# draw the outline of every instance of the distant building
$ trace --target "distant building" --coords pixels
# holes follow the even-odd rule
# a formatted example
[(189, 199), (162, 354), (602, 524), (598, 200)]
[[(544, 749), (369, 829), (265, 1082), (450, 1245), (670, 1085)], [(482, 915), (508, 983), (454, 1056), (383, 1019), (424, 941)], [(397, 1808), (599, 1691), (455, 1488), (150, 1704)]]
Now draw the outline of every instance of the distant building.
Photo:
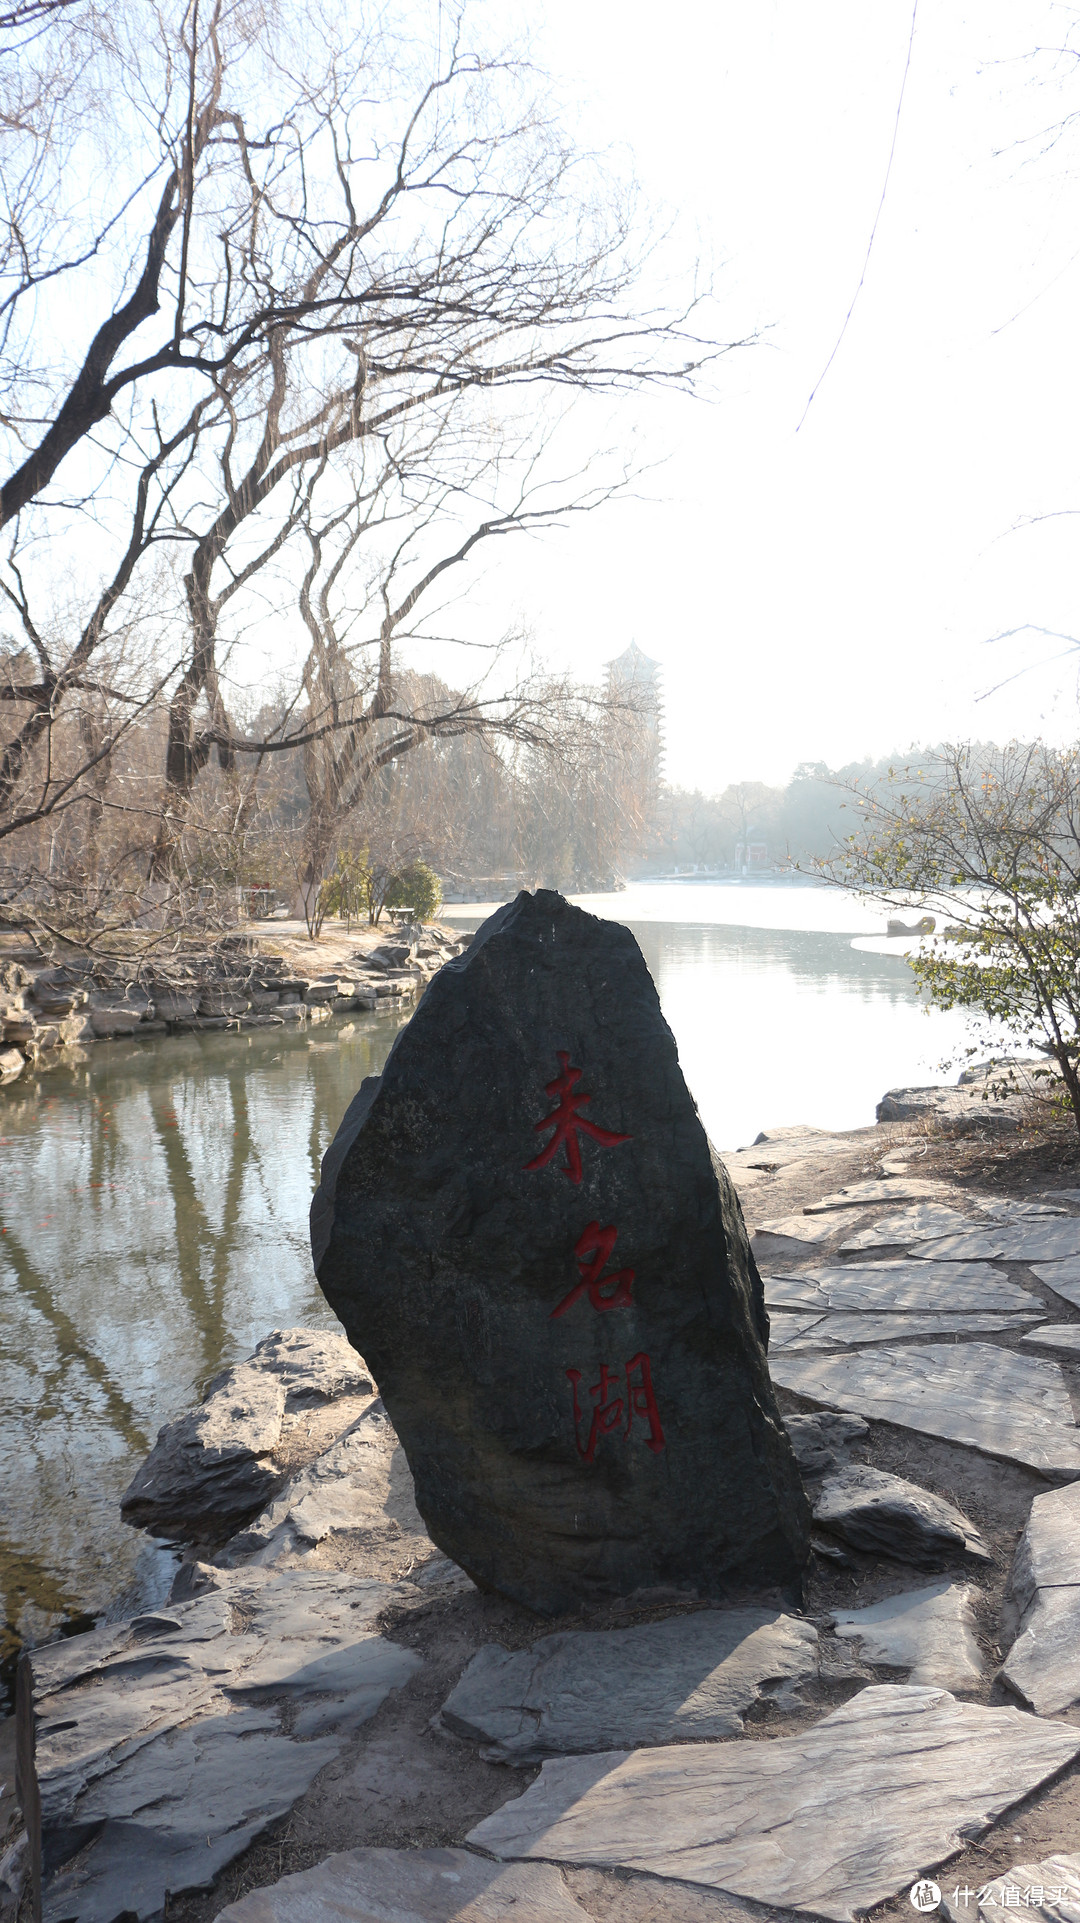
[(598, 739), (603, 741), (605, 813), (611, 820), (604, 840), (604, 866), (618, 874), (650, 853), (656, 836), (662, 750), (661, 664), (650, 658), (632, 640), (622, 653), (605, 664), (604, 690), (608, 711), (598, 718)]
[(642, 651), (633, 639), (621, 654), (605, 664), (606, 691), (611, 700), (621, 698), (627, 702), (626, 733), (639, 733), (639, 752), (644, 762), (651, 763), (649, 778), (654, 782), (658, 776), (661, 751), (662, 707), (660, 683), (661, 665)]
[(752, 830), (747, 839), (737, 842), (735, 853), (735, 867), (743, 873), (766, 870), (771, 866), (767, 841), (762, 837), (756, 836)]
[(643, 697), (642, 705), (647, 708), (650, 698), (658, 716), (660, 711), (660, 692), (659, 688), (660, 664), (645, 655), (633, 639), (622, 654), (605, 664), (608, 689), (641, 689)]

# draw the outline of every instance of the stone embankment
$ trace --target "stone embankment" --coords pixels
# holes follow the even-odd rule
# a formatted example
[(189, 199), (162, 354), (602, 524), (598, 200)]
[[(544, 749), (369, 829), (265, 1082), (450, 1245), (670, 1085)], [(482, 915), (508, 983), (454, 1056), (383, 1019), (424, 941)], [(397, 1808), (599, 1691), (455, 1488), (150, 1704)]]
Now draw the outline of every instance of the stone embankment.
[(349, 1011), (388, 1008), (414, 1000), (445, 961), (461, 951), (470, 939), (438, 926), (414, 924), (399, 927), (370, 947), (357, 945), (334, 961), (333, 967), (314, 974), (323, 958), (318, 947), (283, 942), (284, 954), (251, 933), (226, 934), (212, 950), (130, 962), (73, 956), (51, 965), (12, 961), (0, 963), (0, 1085), (14, 1081), (30, 1066), (46, 1066), (66, 1049), (116, 1039), (313, 1024)]

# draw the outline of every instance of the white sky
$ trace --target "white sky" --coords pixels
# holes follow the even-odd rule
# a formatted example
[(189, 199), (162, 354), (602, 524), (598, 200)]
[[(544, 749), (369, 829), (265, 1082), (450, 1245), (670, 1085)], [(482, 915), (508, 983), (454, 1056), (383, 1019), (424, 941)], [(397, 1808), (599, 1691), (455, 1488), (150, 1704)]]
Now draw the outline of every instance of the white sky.
[(987, 638), (1025, 623), (1080, 634), (1075, 552), (1080, 529), (1080, 356), (1080, 135), (1052, 148), (1018, 142), (1080, 107), (1080, 65), (1031, 62), (1034, 49), (1060, 43), (1078, 10), (1038, 0), (921, 0), (891, 182), (864, 288), (839, 354), (798, 435), (795, 426), (832, 347), (858, 279), (886, 168), (911, 20), (911, 0), (713, 0), (543, 0), (535, 51), (575, 104), (583, 141), (628, 145), (649, 197), (680, 212), (682, 245), (720, 259), (726, 331), (768, 330), (765, 341), (725, 363), (718, 406), (668, 402), (641, 411), (647, 451), (669, 453), (653, 502), (624, 505), (503, 559), (484, 593), (527, 616), (547, 657), (588, 676), (632, 636), (664, 665), (669, 778), (713, 791), (737, 779), (785, 780), (801, 758), (839, 761), (949, 736), (1074, 735), (1079, 655), (1029, 674), (982, 702), (983, 690), (1064, 645), (1040, 639), (986, 646)]

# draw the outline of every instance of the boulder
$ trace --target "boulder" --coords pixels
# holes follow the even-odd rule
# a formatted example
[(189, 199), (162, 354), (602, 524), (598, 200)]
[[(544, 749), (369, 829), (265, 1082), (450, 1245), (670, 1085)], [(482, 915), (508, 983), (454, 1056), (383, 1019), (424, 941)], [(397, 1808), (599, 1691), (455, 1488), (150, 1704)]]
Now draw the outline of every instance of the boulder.
[(5, 1031), (7, 1038), (20, 1041), (30, 1057), (42, 1051), (54, 1049), (60, 1045), (61, 1036), (60, 1025), (56, 1023), (35, 1023), (29, 1033), (12, 1031), (5, 1024)]
[(861, 1417), (842, 1412), (824, 1412), (785, 1416), (784, 1422), (800, 1469), (805, 1476), (818, 1475), (846, 1460), (847, 1447), (853, 1442), (865, 1438), (869, 1433), (869, 1424)]
[(206, 1386), (201, 1405), (160, 1429), (154, 1447), (121, 1496), (121, 1515), (130, 1526), (189, 1542), (214, 1542), (230, 1536), (279, 1492), (289, 1467), (279, 1457), (283, 1415), (374, 1392), (367, 1366), (341, 1334), (321, 1329), (277, 1329), (262, 1339), (253, 1357), (216, 1375)]
[(34, 1002), (43, 1013), (51, 1017), (61, 1017), (86, 1004), (89, 998), (87, 989), (80, 984), (44, 983), (39, 980), (34, 985), (32, 992)]
[(225, 1373), (199, 1407), (160, 1429), (154, 1447), (121, 1497), (121, 1516), (132, 1526), (188, 1541), (210, 1540), (230, 1532), (265, 1505), (285, 1479), (275, 1456), (285, 1409), (285, 1388), (274, 1376), (243, 1363)]
[(207, 1385), (201, 1405), (160, 1430), (154, 1447), (121, 1498), (121, 1514), (130, 1525), (191, 1542), (222, 1540), (259, 1512), (283, 1485), (288, 1471), (277, 1455), (285, 1413), (372, 1392), (372, 1382), (364, 1362), (338, 1333), (289, 1328), (271, 1332), (248, 1361), (224, 1370)]
[(939, 1567), (943, 1556), (965, 1553), (984, 1561), (991, 1559), (984, 1542), (967, 1518), (945, 1499), (892, 1474), (862, 1465), (850, 1465), (825, 1478), (813, 1494), (814, 1523), (859, 1550), (930, 1568)]
[(195, 983), (176, 985), (162, 983), (154, 985), (152, 991), (154, 1007), (158, 1018), (167, 1022), (190, 1021), (196, 1016), (201, 993), (199, 986)]
[(20, 1050), (14, 1047), (0, 1048), (0, 1086), (6, 1085), (19, 1077), (24, 1071), (26, 1064), (26, 1058)]
[(224, 960), (231, 963), (237, 960), (252, 960), (260, 956), (260, 943), (257, 937), (245, 931), (231, 931), (220, 938), (217, 944), (217, 951)]
[[(61, 1046), (83, 1045), (96, 1039), (92, 1019), (88, 1010), (83, 1009), (76, 1011), (62, 1019), (59, 1024), (59, 1040)], [(146, 1027), (146, 1023), (139, 1026)]]
[(365, 1361), (338, 1331), (292, 1328), (274, 1331), (258, 1344), (249, 1363), (278, 1378), (285, 1390), (287, 1411), (319, 1405), (343, 1397), (373, 1393), (373, 1383)]
[(42, 1031), (42, 1026), (35, 1015), (29, 1011), (18, 1011), (5, 1017), (3, 1024), (3, 1041), (10, 1046), (23, 1045), (38, 1038)]
[(441, 969), (390, 1054), (382, 1077), (364, 1082), (327, 1154), (312, 1212), (312, 1249), (321, 1286), (352, 1341), (366, 1355), (415, 1477), (417, 1505), (434, 1542), (477, 1582), (547, 1613), (658, 1585), (708, 1597), (739, 1581), (796, 1586), (808, 1556), (809, 1518), (795, 1460), (768, 1381), (764, 1301), (735, 1194), (703, 1131), (644, 960), (630, 932), (540, 890), (496, 912), (465, 956)]
[(415, 958), (415, 946), (409, 942), (400, 941), (380, 944), (367, 955), (367, 963), (369, 967), (391, 972), (404, 970)]
[(118, 1035), (131, 1035), (149, 1009), (149, 998), (144, 996), (137, 1000), (123, 996), (109, 997), (95, 994), (91, 996), (89, 1007), (94, 1032), (99, 1037), (108, 1038)]
[(230, 1568), (249, 1561), (265, 1565), (302, 1560), (329, 1537), (349, 1536), (364, 1541), (366, 1567), (375, 1559), (413, 1566), (436, 1555), (417, 1510), (409, 1466), (380, 1400), (375, 1400), (351, 1426), (315, 1459), (290, 1478), (277, 1496), (218, 1552), (217, 1563)]

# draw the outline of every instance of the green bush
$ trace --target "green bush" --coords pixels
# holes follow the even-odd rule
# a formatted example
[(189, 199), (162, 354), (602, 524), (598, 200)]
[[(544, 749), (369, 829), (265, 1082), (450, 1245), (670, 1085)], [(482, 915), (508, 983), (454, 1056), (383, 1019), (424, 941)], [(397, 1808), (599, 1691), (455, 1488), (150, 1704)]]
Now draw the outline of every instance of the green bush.
[(385, 906), (392, 908), (408, 908), (418, 922), (434, 919), (441, 905), (442, 898), (439, 878), (425, 861), (416, 860), (397, 872), (391, 879), (384, 898)]

